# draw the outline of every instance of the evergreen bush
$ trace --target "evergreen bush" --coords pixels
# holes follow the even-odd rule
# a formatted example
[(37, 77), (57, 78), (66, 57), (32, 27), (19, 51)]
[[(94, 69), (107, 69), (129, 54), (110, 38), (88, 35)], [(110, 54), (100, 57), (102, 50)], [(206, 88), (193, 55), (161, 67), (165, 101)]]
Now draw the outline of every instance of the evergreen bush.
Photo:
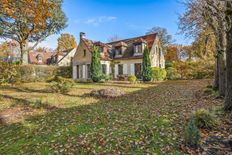
[(57, 76), (55, 76), (53, 80), (51, 80), (50, 88), (51, 88), (53, 92), (65, 94), (67, 94), (71, 89), (74, 85), (74, 81), (69, 79), (64, 78)]
[(99, 82), (101, 80), (102, 76), (101, 66), (100, 59), (100, 54), (99, 50), (95, 45), (93, 48), (92, 57), (90, 69), (91, 71), (91, 78), (93, 82)]
[(142, 69), (143, 67), (142, 71), (142, 75), (143, 81), (151, 81), (152, 79), (152, 72), (151, 63), (150, 59), (149, 54), (150, 53), (148, 48), (146, 46), (144, 50), (143, 56)]
[(187, 145), (196, 147), (199, 143), (200, 138), (200, 134), (198, 129), (193, 118), (190, 118), (189, 122), (188, 122), (184, 128), (184, 139)]

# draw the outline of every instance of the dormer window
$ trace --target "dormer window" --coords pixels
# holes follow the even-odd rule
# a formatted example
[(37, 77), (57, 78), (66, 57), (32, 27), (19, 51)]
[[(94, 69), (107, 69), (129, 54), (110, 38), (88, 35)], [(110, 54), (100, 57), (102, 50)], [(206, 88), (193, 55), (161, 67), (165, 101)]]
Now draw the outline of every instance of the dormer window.
[(121, 49), (116, 49), (116, 54), (118, 55), (122, 55), (122, 53)]
[(87, 56), (86, 55), (86, 50), (84, 50), (83, 53), (83, 57)]
[(142, 44), (135, 44), (134, 47), (134, 54), (137, 55), (141, 55), (143, 52), (145, 44), (141, 43)]
[(37, 59), (38, 63), (42, 63), (42, 56), (41, 55), (37, 55)]

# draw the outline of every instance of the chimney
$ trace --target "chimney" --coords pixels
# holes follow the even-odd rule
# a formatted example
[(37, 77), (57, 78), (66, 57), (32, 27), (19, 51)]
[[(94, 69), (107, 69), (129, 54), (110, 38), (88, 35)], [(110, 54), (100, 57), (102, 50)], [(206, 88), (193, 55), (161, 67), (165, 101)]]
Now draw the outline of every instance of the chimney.
[(86, 38), (84, 37), (86, 36), (84, 32), (80, 32), (80, 39)]

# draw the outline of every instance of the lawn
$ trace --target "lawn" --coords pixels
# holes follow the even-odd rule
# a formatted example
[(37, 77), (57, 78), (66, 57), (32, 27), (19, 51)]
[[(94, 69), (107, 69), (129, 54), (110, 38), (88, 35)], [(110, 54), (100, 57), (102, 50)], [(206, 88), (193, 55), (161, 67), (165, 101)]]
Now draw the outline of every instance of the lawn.
[[(68, 154), (132, 154), (155, 153), (165, 152), (168, 153), (174, 152), (177, 154), (179, 146), (183, 141), (182, 132), (183, 125), (191, 112), (200, 108), (206, 108), (222, 104), (212, 99), (206, 99), (201, 97), (202, 90), (210, 83), (210, 80), (193, 80), (189, 81), (172, 81), (156, 83), (142, 84), (110, 83), (103, 83), (93, 84), (89, 83), (83, 84), (76, 84), (72, 91), (66, 95), (55, 93), (49, 93), (47, 83), (34, 83), (22, 84), (16, 87), (5, 86), (0, 88), (0, 150), (1, 154), (39, 154), (47, 154), (51, 153)], [(92, 90), (107, 88), (110, 87), (118, 87), (126, 90), (126, 95), (115, 99), (99, 98), (89, 96)]]

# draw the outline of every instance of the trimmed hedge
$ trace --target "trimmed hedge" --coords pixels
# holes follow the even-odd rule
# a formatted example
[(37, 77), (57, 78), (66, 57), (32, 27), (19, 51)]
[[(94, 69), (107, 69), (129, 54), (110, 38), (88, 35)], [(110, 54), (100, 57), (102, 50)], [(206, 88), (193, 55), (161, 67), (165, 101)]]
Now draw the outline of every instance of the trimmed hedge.
[(66, 78), (71, 78), (72, 76), (72, 68), (70, 67), (63, 67), (49, 66), (45, 66), (27, 65), (22, 65), (24, 66), (19, 66), (18, 72), (20, 79), (21, 82), (44, 82), (48, 79), (54, 76), (58, 76)]

